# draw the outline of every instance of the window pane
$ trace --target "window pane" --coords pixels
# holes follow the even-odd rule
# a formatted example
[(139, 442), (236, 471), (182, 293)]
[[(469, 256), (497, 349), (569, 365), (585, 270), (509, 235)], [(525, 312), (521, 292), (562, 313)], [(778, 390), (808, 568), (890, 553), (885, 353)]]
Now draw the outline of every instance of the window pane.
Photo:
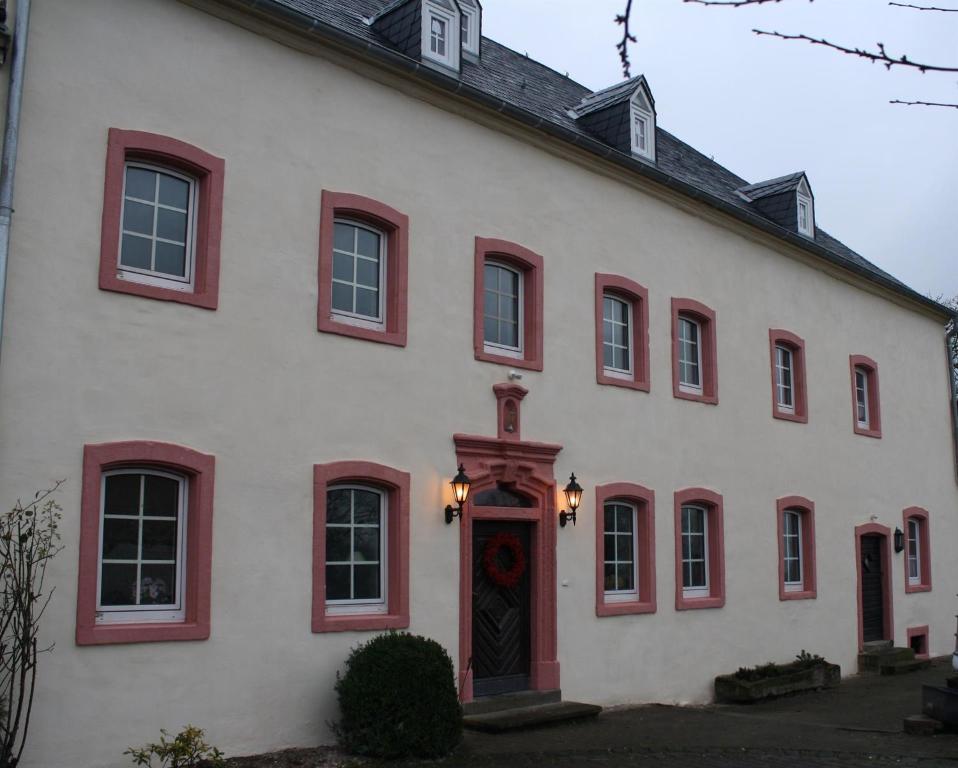
[(372, 290), (356, 287), (356, 306), (355, 310), (356, 314), (363, 315), (368, 317), (377, 318), (379, 314), (378, 302), (379, 294), (377, 290)]
[(139, 269), (151, 269), (152, 241), (148, 239), (132, 235), (124, 234), (122, 237), (122, 242), (120, 264), (124, 266)]
[(486, 264), (484, 268), (484, 289), (487, 291), (497, 291), (499, 288), (498, 281), (499, 269), (494, 265)]
[(615, 366), (615, 357), (612, 346), (604, 343), (603, 348), (603, 365), (607, 368)]
[(142, 539), (142, 560), (176, 560), (176, 550), (177, 526), (176, 521), (155, 520), (143, 522)]
[(354, 568), (354, 599), (379, 599), (381, 595), (380, 590), (380, 569), (379, 565), (356, 565)]
[(353, 286), (334, 282), (332, 286), (332, 303), (333, 309), (348, 312), (353, 312)]
[(517, 299), (507, 296), (499, 296), (499, 317), (504, 320), (513, 321), (517, 320), (518, 312), (518, 303)]
[(351, 559), (351, 528), (347, 527), (327, 527), (326, 532), (326, 562), (349, 562)]
[(633, 512), (630, 507), (619, 505), (617, 508), (617, 528), (618, 532), (631, 532), (633, 527)]
[[(178, 515), (179, 482), (173, 479), (154, 475), (146, 475), (144, 479), (145, 485), (144, 489), (143, 514), (147, 516), (159, 516), (174, 517)], [(123, 477), (139, 477), (137, 476), (119, 476)]]
[(609, 591), (617, 589), (616, 574), (616, 566), (613, 564), (606, 564), (604, 567), (604, 590)]
[(127, 167), (126, 171), (125, 196), (138, 198), (144, 200), (151, 201), (155, 201), (156, 173), (145, 169), (133, 167)]
[(379, 285), (379, 280), (380, 266), (378, 260), (374, 261), (366, 259), (356, 259), (356, 280), (357, 284), (378, 289)]
[(350, 599), (350, 573), (351, 567), (348, 565), (327, 565), (326, 570), (326, 596), (327, 600), (339, 600)]
[(105, 517), (103, 523), (103, 560), (128, 560), (137, 559), (138, 553), (139, 531), (139, 520), (121, 519)]
[(124, 206), (123, 216), (123, 229), (129, 231), (143, 234), (147, 236), (153, 236), (154, 214), (155, 210), (154, 206), (128, 200), (124, 200)]
[(101, 586), (100, 603), (103, 607), (132, 605), (136, 604), (136, 580), (137, 566), (133, 564), (103, 564), (101, 572)]
[(518, 323), (503, 321), (499, 323), (499, 331), (500, 343), (513, 347), (518, 347)]
[(380, 516), (380, 498), (379, 494), (373, 492), (360, 490), (353, 491), (354, 501), (354, 524), (379, 524)]
[(603, 322), (603, 342), (607, 344), (611, 344), (613, 340), (613, 323), (609, 320)]
[(634, 590), (634, 569), (630, 564), (626, 565), (619, 564), (616, 569), (617, 577), (617, 583), (616, 588), (620, 590)]
[(185, 213), (159, 208), (157, 211), (157, 228), (156, 235), (161, 238), (172, 240), (181, 243), (185, 243), (187, 230), (187, 217)]
[(168, 205), (185, 210), (188, 208), (189, 192), (189, 184), (183, 180), (164, 174), (160, 174), (159, 193), (159, 202), (164, 205)]
[(498, 331), (498, 322), (495, 318), (485, 317), (484, 320), (484, 341), (492, 343), (500, 343)]
[(607, 532), (614, 531), (615, 527), (615, 509), (614, 505), (606, 505), (604, 509), (604, 530)]
[(378, 260), (380, 253), (380, 235), (363, 228), (357, 228), (357, 252), (362, 255)]
[(628, 355), (628, 348), (620, 348), (616, 347), (614, 355), (614, 367), (620, 370), (625, 371), (629, 370), (630, 366)]
[(156, 242), (156, 254), (155, 271), (184, 278), (186, 274), (186, 254), (185, 247), (180, 245), (175, 245), (163, 242)]
[(701, 587), (706, 585), (705, 568), (704, 562), (696, 561), (691, 564), (691, 584), (688, 586), (697, 586)]
[(344, 223), (336, 222), (334, 225), (334, 249), (349, 252), (354, 252), (354, 247), (355, 227)]
[(368, 561), (377, 562), (380, 560), (380, 528), (378, 527), (360, 528), (354, 529), (354, 550), (353, 557), (356, 562)]
[(149, 565), (143, 564), (141, 570), (140, 605), (169, 605), (175, 603), (176, 586), (175, 581), (175, 565)]
[(134, 515), (139, 515), (140, 487), (140, 475), (133, 474), (109, 475), (105, 480), (105, 491), (104, 510), (105, 514)]
[(702, 560), (705, 556), (705, 537), (701, 535), (695, 534), (690, 537), (690, 558), (694, 560)]
[(615, 541), (617, 537), (613, 534), (607, 533), (604, 536), (604, 560), (609, 561), (615, 560)]
[(327, 523), (342, 524), (347, 524), (351, 522), (350, 507), (350, 500), (351, 492), (347, 489), (335, 489), (327, 492)]
[(631, 563), (633, 558), (633, 548), (632, 537), (629, 535), (618, 535), (617, 537), (616, 558), (618, 561)]

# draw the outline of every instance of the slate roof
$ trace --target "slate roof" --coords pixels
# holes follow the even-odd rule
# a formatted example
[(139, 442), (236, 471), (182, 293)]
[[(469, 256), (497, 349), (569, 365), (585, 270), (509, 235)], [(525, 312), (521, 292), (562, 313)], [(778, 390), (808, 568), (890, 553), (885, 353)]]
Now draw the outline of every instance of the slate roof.
[(289, 18), (291, 10), (307, 32), (343, 39), (372, 55), (395, 62), (400, 56), (410, 69), (434, 82), (449, 79), (448, 89), (468, 98), (501, 102), (503, 112), (571, 142), (737, 216), (813, 253), (950, 316), (953, 312), (908, 287), (816, 226), (815, 240), (791, 234), (763, 216), (736, 192), (753, 185), (658, 126), (656, 130), (656, 160), (653, 166), (611, 148), (598, 150), (595, 139), (576, 122), (574, 109), (603, 94), (611, 100), (634, 86), (636, 78), (595, 93), (573, 80), (489, 38), (482, 37), (480, 61), (462, 60), (460, 78), (440, 75), (399, 54), (370, 27), (369, 19), (404, 0), (237, 0), (253, 9)]
[(748, 185), (737, 190), (739, 193), (743, 194), (751, 200), (756, 200), (765, 197), (795, 190), (799, 185), (802, 179), (805, 175), (803, 171)]
[(645, 81), (644, 76), (639, 75), (610, 87), (590, 94), (584, 98), (574, 109), (578, 116), (583, 116), (603, 109), (630, 98), (641, 83)]

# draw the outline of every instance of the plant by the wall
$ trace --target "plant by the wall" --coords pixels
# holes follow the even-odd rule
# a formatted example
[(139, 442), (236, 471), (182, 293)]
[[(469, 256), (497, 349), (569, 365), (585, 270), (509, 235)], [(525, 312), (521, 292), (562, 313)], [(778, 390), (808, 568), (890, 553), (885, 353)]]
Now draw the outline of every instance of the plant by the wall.
[(139, 748), (129, 748), (123, 753), (131, 756), (135, 765), (154, 768), (153, 759), (158, 759), (157, 768), (197, 768), (202, 765), (211, 768), (223, 768), (225, 764), (222, 752), (217, 748), (211, 746), (204, 741), (204, 730), (188, 724), (181, 732), (170, 740), (168, 731), (161, 729), (161, 737), (159, 743), (151, 743)]
[(45, 585), (46, 568), (52, 558), (61, 550), (59, 528), (61, 509), (52, 496), (62, 486), (62, 480), (47, 490), (37, 492), (31, 502), (23, 504), (19, 499), (10, 512), (0, 515), (0, 768), (15, 768), (24, 750), (32, 708), (39, 655), (52, 650), (53, 646), (38, 647), (39, 622), (48, 605), (54, 590)]

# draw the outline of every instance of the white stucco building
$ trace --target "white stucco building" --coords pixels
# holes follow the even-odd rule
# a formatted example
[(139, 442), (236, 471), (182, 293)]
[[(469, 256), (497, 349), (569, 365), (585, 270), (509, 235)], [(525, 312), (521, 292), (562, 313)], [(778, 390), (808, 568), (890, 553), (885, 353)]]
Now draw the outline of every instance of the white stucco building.
[[(482, 36), (479, 0), (33, 0), (28, 42), (0, 366), (0, 486), (5, 504), (63, 477), (64, 550), (51, 569), (56, 591), (42, 630), (56, 650), (42, 660), (25, 768), (88, 768), (127, 765), (122, 750), (192, 722), (230, 755), (330, 741), (334, 677), (351, 648), (384, 628), (406, 629), (441, 641), (456, 664), (463, 699), (529, 687), (597, 703), (709, 701), (713, 675), (809, 650), (853, 672), (862, 642), (885, 638), (937, 656), (953, 649), (958, 511), (953, 403), (943, 342), (949, 311), (907, 288), (815, 226), (813, 180), (800, 173), (750, 185), (657, 126), (654, 90), (641, 76), (597, 93)], [(459, 464), (473, 483), (461, 515), (445, 523)], [(584, 490), (574, 526), (558, 524), (572, 472)]]

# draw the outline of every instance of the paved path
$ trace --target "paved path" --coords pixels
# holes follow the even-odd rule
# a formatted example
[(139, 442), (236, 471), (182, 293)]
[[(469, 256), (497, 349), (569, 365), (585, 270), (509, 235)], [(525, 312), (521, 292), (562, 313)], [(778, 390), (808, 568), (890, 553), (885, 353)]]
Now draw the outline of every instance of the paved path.
[(656, 705), (607, 711), (595, 720), (504, 735), (468, 733), (461, 750), (441, 763), (445, 767), (479, 768), (485, 766), (519, 767), (544, 765), (559, 768), (602, 766), (682, 768), (829, 768), (833, 766), (917, 766), (921, 768), (958, 768), (958, 735), (910, 736), (902, 732), (903, 717), (921, 711), (921, 683), (941, 684), (950, 671), (950, 660), (937, 660), (929, 670), (893, 677), (847, 678), (837, 689), (783, 698), (768, 703), (745, 706), (718, 705), (686, 708)]

